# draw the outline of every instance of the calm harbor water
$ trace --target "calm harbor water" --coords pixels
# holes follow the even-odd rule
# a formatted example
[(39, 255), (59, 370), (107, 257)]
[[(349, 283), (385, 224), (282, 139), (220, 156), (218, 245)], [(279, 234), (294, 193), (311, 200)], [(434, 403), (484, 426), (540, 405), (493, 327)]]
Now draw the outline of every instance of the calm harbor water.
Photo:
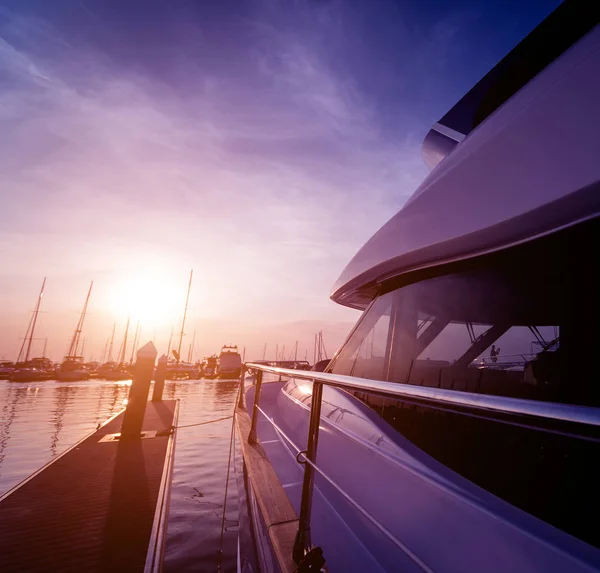
[[(101, 423), (122, 409), (129, 390), (129, 383), (93, 381), (63, 384), (52, 381), (33, 383), (13, 383), (0, 380), (0, 494), (4, 493), (61, 452), (94, 430)], [(223, 500), (226, 477), (231, 420), (178, 429), (164, 570), (168, 573), (215, 572), (223, 512)], [(180, 402), (179, 426), (203, 422), (231, 415), (237, 388), (237, 381), (195, 380), (166, 382), (164, 397), (169, 399), (178, 398)], [(236, 571), (237, 526), (237, 491), (232, 467), (229, 484), (223, 552), (223, 570)]]

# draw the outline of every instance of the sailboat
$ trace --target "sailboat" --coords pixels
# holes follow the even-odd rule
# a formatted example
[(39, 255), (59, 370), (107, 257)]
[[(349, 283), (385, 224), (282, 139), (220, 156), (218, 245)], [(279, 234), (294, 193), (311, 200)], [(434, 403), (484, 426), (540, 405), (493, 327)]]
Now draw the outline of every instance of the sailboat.
[(81, 381), (90, 379), (90, 372), (84, 367), (83, 360), (83, 356), (78, 354), (82, 330), (93, 285), (93, 280), (89, 288), (81, 314), (72, 338), (68, 353), (65, 357), (63, 362), (56, 373), (56, 379), (59, 381)]
[[(125, 360), (127, 345), (127, 341), (130, 322), (130, 317), (128, 316), (122, 345), (121, 346), (117, 363), (110, 363), (110, 366), (102, 369), (101, 377), (109, 381), (121, 381), (130, 380), (132, 377), (131, 372), (125, 367)], [(112, 358), (112, 337), (111, 342), (109, 358)], [(113, 329), (113, 339), (114, 337), (114, 327)]]
[(15, 368), (8, 374), (8, 379), (13, 382), (26, 382), (47, 380), (52, 377), (50, 369), (51, 364), (49, 360), (40, 358), (30, 359), (30, 355), (39, 313), (46, 283), (46, 278), (44, 278), (40, 292), (22, 344), (15, 364)]
[[(175, 361), (168, 366), (166, 374), (167, 379), (174, 380), (182, 380), (199, 378), (199, 369), (189, 362), (185, 362), (181, 361), (181, 351), (183, 339), (188, 308), (193, 275), (193, 270), (191, 270), (190, 275), (182, 323), (177, 350), (173, 349), (172, 351)], [(191, 356), (191, 348), (189, 354)]]

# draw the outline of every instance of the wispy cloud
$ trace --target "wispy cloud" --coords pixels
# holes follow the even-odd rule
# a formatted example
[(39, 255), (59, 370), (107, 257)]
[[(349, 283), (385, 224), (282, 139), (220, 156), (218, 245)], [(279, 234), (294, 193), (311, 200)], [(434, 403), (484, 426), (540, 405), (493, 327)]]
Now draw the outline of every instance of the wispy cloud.
[[(249, 67), (240, 78), (225, 60), (221, 69), (202, 70), (181, 53), (177, 85), (128, 66), (120, 66), (93, 45), (77, 42), (45, 21), (4, 11), (0, 23), (0, 124), (3, 134), (0, 144), (1, 189), (4, 205), (0, 213), (3, 283), (55, 272), (59, 281), (77, 267), (79, 274), (116, 276), (135, 254), (155, 250), (180, 269), (190, 266), (206, 269), (202, 287), (216, 295), (214, 312), (266, 320), (348, 316), (326, 300), (329, 288), (351, 255), (409, 195), (424, 174), (414, 125), (407, 125), (405, 135), (390, 142), (378, 122), (377, 108), (340, 66), (335, 66), (312, 40), (315, 25), (322, 36), (335, 23), (335, 14), (303, 10), (304, 26), (291, 31), (253, 21), (246, 24), (257, 48), (244, 60)], [(185, 35), (203, 35), (202, 23), (186, 23)], [(225, 281), (219, 273), (225, 261), (232, 262)]]

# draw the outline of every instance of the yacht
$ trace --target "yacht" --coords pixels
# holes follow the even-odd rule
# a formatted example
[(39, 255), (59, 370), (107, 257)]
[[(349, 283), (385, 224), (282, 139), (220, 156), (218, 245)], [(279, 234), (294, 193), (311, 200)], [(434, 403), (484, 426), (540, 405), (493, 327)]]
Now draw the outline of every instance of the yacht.
[(218, 358), (217, 367), (217, 376), (222, 379), (227, 378), (227, 379), (238, 378), (240, 375), (242, 363), (242, 359), (237, 346), (233, 345), (224, 345), (222, 348)]
[(600, 570), (600, 499), (595, 462), (600, 451), (600, 391), (593, 359), (599, 345), (598, 315), (600, 222), (600, 170), (598, 135), (600, 119), (600, 29), (595, 3), (565, 1), (476, 85), (427, 133), (422, 156), (432, 170), (406, 204), (353, 257), (332, 289), (333, 301), (363, 311), (356, 325), (323, 372), (289, 370), (262, 364), (244, 364), (235, 422), (242, 458), (238, 461), (240, 493), (239, 571), (420, 572), (588, 572)]
[(204, 358), (202, 362), (202, 377), (204, 378), (211, 379), (215, 378), (217, 374), (218, 360), (218, 356), (215, 354)]

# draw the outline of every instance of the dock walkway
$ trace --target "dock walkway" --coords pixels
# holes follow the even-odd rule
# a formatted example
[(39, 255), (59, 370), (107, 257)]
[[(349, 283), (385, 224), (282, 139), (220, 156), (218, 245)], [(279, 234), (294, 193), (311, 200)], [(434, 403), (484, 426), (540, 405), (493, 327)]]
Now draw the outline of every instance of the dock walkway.
[(175, 437), (168, 431), (177, 420), (177, 400), (147, 403), (142, 429), (148, 437), (131, 441), (100, 441), (103, 437), (120, 432), (123, 413), (110, 420), (103, 426), (0, 498), (0, 569), (1, 573), (96, 572), (148, 572), (157, 570), (164, 544)]

